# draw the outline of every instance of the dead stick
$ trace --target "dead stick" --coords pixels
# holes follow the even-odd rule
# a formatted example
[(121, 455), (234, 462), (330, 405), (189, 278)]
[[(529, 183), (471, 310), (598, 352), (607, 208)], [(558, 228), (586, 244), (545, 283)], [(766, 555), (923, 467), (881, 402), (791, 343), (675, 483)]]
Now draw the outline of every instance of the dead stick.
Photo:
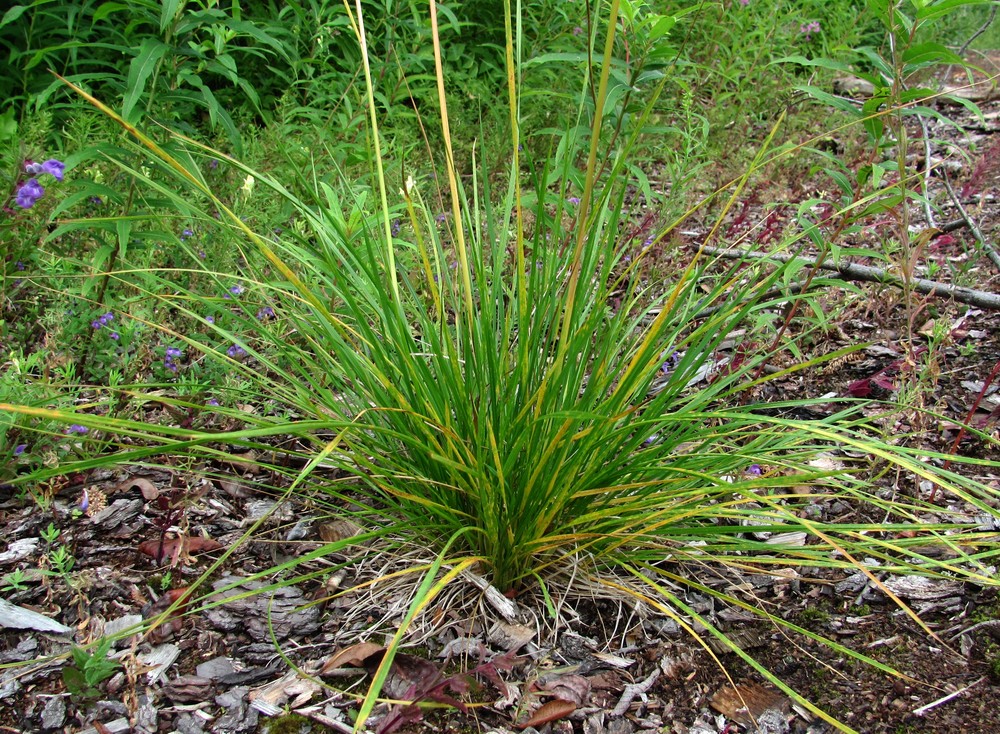
[[(878, 268), (852, 263), (835, 264), (827, 261), (821, 262), (811, 259), (794, 256), (747, 250), (719, 248), (707, 245), (703, 252), (728, 259), (769, 260), (784, 263), (798, 261), (804, 266), (817, 268), (834, 273), (847, 280), (863, 282), (874, 282), (901, 288), (904, 283), (903, 278)], [(945, 283), (919, 278), (910, 280), (910, 286), (915, 292), (949, 298), (981, 308), (996, 310), (1000, 310), (1000, 295)]]
[(655, 683), (660, 675), (661, 671), (657, 668), (645, 679), (639, 683), (626, 685), (619, 701), (615, 707), (610, 713), (610, 717), (619, 717), (624, 715), (635, 698), (646, 693)]
[(962, 218), (966, 223), (989, 259), (993, 262), (996, 267), (1000, 268), (1000, 255), (987, 241), (981, 230), (965, 209), (946, 176), (943, 181), (950, 197), (957, 208)]

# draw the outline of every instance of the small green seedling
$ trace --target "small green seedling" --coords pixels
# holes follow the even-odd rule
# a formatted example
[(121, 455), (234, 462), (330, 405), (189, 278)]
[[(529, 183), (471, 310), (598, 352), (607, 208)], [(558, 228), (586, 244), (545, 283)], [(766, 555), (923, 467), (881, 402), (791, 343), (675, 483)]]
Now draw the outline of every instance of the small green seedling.
[(60, 530), (57, 528), (50, 522), (46, 528), (40, 532), (40, 536), (47, 544), (52, 545), (57, 541), (60, 535)]
[(74, 696), (84, 698), (92, 698), (98, 696), (100, 692), (97, 687), (115, 673), (121, 665), (108, 657), (111, 647), (111, 639), (103, 638), (89, 651), (83, 648), (74, 646), (71, 652), (73, 664), (64, 668), (62, 672), (64, 684), (69, 692)]
[(25, 584), (27, 577), (25, 573), (20, 569), (16, 569), (3, 577), (3, 585), (2, 590), (6, 592), (21, 591), (27, 588)]

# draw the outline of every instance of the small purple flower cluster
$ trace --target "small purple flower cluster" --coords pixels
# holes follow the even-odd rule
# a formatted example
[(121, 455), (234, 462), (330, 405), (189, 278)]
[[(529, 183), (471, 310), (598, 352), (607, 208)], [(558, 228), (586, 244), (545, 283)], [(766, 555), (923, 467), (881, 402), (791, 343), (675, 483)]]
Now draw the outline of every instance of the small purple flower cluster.
[(401, 221), (398, 219), (394, 219), (391, 224), (391, 234), (394, 238), (399, 235), (401, 228)]
[(800, 34), (804, 35), (807, 41), (811, 39), (813, 33), (819, 33), (821, 29), (820, 23), (817, 21), (813, 21), (801, 24), (800, 29)]
[(240, 296), (244, 291), (243, 287), (239, 283), (230, 287), (223, 297), (226, 299), (230, 299), (234, 296)]
[(194, 236), (194, 231), (189, 228), (185, 228), (182, 232), (180, 238), (181, 240), (185, 240), (193, 236)]
[(44, 194), (45, 190), (36, 177), (43, 173), (51, 174), (57, 181), (62, 181), (64, 177), (65, 164), (55, 159), (50, 159), (41, 164), (29, 160), (25, 162), (25, 170), (31, 177), (17, 188), (15, 196), (15, 204), (24, 209), (30, 209)]
[(178, 366), (175, 360), (182, 358), (183, 354), (182, 350), (176, 347), (168, 347), (165, 352), (164, 367), (174, 373), (178, 372)]
[(266, 306), (257, 311), (256, 317), (258, 320), (263, 321), (270, 320), (276, 318), (275, 310), (270, 306)]
[(247, 355), (247, 352), (243, 348), (238, 345), (234, 344), (227, 349), (227, 354), (230, 358), (235, 359), (239, 359)]
[(23, 454), (27, 448), (27, 444), (20, 444), (15, 447), (13, 452), (15, 456), (19, 456)]
[[(97, 330), (108, 325), (114, 318), (113, 313), (107, 312), (99, 317), (99, 318), (91, 322), (91, 325), (94, 330)], [(119, 340), (120, 336), (117, 331), (113, 331), (108, 335), (111, 339), (116, 341)]]
[(671, 373), (679, 364), (683, 356), (683, 354), (674, 350), (665, 360), (660, 369), (666, 374)]
[(87, 427), (77, 424), (72, 424), (64, 430), (64, 433), (68, 435), (77, 434), (81, 435), (86, 434), (90, 431)]

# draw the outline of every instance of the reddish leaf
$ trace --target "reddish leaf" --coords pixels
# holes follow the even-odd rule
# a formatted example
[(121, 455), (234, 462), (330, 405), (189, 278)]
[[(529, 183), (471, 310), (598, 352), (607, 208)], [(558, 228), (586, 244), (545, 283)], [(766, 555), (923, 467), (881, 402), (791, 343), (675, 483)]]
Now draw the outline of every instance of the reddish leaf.
[(171, 566), (175, 566), (182, 556), (186, 557), (192, 554), (221, 549), (222, 545), (213, 539), (197, 536), (193, 537), (170, 538), (162, 540), (152, 540), (141, 543), (137, 548), (140, 552), (161, 563), (167, 558), (171, 558)]
[(537, 727), (553, 721), (567, 717), (575, 711), (577, 707), (573, 702), (557, 698), (542, 705), (525, 721), (515, 725), (515, 728), (522, 730), (529, 727)]
[(850, 395), (854, 397), (861, 398), (868, 397), (872, 391), (870, 378), (865, 378), (854, 382), (848, 386), (847, 390)]

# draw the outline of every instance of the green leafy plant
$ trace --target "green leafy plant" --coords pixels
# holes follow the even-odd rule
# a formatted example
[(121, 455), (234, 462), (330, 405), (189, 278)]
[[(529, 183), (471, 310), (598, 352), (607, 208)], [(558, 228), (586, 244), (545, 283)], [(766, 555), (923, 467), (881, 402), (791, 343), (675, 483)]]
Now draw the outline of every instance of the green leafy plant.
[(72, 695), (82, 698), (93, 698), (101, 695), (98, 686), (117, 672), (121, 666), (119, 662), (110, 658), (112, 642), (109, 638), (103, 638), (89, 648), (82, 648), (74, 645), (71, 650), (72, 664), (63, 667), (62, 676), (67, 689)]
[(16, 569), (3, 577), (3, 590), (9, 592), (21, 591), (27, 588), (26, 584), (27, 576), (22, 569)]

